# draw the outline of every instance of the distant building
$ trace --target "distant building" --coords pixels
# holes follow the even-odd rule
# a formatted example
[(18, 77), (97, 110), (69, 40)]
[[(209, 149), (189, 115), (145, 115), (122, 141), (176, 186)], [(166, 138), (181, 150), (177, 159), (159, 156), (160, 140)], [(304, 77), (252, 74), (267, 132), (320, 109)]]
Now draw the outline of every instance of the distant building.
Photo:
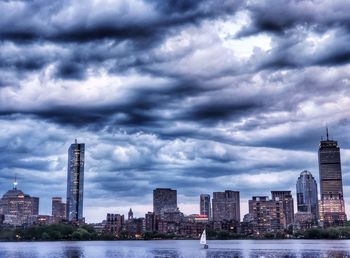
[(293, 224), (294, 220), (294, 203), (291, 191), (271, 191), (273, 201), (274, 200), (278, 200), (282, 201), (283, 205), (283, 209), (284, 215), (286, 221), (286, 225), (290, 225)]
[(321, 140), (318, 153), (319, 163), (320, 187), (321, 200), (320, 201), (320, 219), (324, 226), (332, 226), (343, 225), (346, 220), (345, 207), (343, 195), (342, 173), (341, 168), (340, 149), (337, 142), (338, 141), (330, 140), (328, 134), (328, 127), (327, 129), (327, 136), (326, 140)]
[(62, 197), (53, 197), (52, 200), (52, 215), (54, 222), (58, 223), (66, 219), (66, 204), (62, 202)]
[(156, 230), (156, 223), (155, 216), (153, 212), (147, 212), (149, 213), (145, 214), (145, 230), (149, 232), (157, 231)]
[(169, 188), (156, 188), (153, 192), (153, 211), (155, 215), (156, 216), (160, 216), (166, 212), (174, 212), (178, 211), (177, 204), (177, 191)]
[(105, 231), (106, 231), (111, 234), (117, 236), (119, 236), (120, 232), (123, 230), (124, 224), (124, 215), (116, 214), (112, 214), (108, 213), (106, 219)]
[[(303, 214), (299, 215), (299, 217), (304, 218), (306, 213), (310, 213), (313, 215), (315, 223), (316, 223), (319, 217), (318, 201), (318, 197), (317, 184), (315, 179), (309, 171), (303, 170), (299, 176), (296, 184), (297, 202), (297, 211)], [(306, 219), (309, 220), (309, 217)]]
[(24, 194), (21, 190), (17, 189), (17, 183), (15, 180), (13, 188), (5, 193), (2, 198), (0, 202), (0, 214), (4, 214), (4, 219), (3, 223), (12, 225), (16, 226), (20, 226), (26, 224), (30, 224), (32, 220), (31, 218), (38, 215), (39, 207), (39, 197), (32, 197), (28, 194)]
[(286, 226), (286, 222), (283, 207), (283, 201), (275, 199), (276, 200), (270, 200), (268, 196), (253, 196), (251, 201), (249, 199), (249, 212), (251, 215), (244, 216), (246, 221), (250, 220), (253, 221), (253, 231), (255, 235), (262, 235), (269, 232), (274, 232), (283, 231)]
[(240, 222), (240, 195), (239, 191), (235, 191), (227, 190), (224, 192), (214, 192), (213, 194), (212, 205), (212, 217), (213, 221), (219, 222), (228, 221), (235, 221)]
[(200, 215), (206, 215), (210, 220), (211, 216), (211, 206), (210, 195), (208, 194), (201, 194), (200, 197)]
[(130, 209), (128, 213), (128, 220), (133, 220), (133, 212), (131, 208)]
[(67, 211), (66, 213), (68, 221), (74, 221), (78, 222), (83, 220), (83, 203), (84, 181), (84, 167), (85, 147), (85, 143), (77, 143), (77, 140), (74, 141), (76, 142), (71, 145), (68, 151), (68, 162), (67, 185)]

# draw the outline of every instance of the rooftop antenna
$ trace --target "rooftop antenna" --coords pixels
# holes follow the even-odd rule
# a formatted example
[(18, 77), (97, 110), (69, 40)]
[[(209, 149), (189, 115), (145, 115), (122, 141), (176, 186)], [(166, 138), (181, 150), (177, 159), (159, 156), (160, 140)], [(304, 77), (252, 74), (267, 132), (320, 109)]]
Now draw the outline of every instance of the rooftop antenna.
[(77, 144), (77, 139), (75, 139), (75, 144)]
[(329, 134), (328, 129), (328, 125), (326, 125), (326, 130), (327, 142), (329, 139)]
[(13, 185), (13, 189), (16, 190), (17, 190), (17, 186), (18, 182), (17, 184), (17, 178), (15, 173), (15, 179)]

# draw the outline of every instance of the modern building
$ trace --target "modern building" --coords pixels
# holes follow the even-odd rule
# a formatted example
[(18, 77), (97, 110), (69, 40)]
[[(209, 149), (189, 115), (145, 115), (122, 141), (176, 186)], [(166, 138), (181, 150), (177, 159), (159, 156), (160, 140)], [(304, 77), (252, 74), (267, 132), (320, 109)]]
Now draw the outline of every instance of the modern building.
[(201, 194), (200, 197), (200, 215), (206, 215), (210, 220), (211, 216), (211, 206), (210, 195), (208, 194)]
[(52, 200), (52, 215), (54, 222), (60, 222), (66, 219), (66, 204), (62, 202), (62, 197), (53, 197)]
[(298, 216), (302, 218), (307, 217), (311, 217), (304, 214), (306, 213), (310, 213), (313, 215), (315, 223), (319, 219), (318, 196), (317, 183), (311, 172), (305, 170), (301, 172), (296, 184), (297, 204), (297, 209), (298, 213), (303, 213), (303, 215)]
[(321, 198), (319, 207), (320, 211), (320, 220), (325, 227), (330, 226), (343, 225), (346, 220), (345, 207), (343, 194), (342, 173), (341, 168), (340, 149), (337, 142), (329, 139), (328, 128), (327, 129), (327, 136), (326, 140), (321, 140), (320, 142), (318, 154), (319, 165), (320, 187), (320, 192)]
[(176, 212), (178, 211), (177, 202), (177, 190), (175, 190), (168, 188), (157, 188), (153, 190), (153, 211), (155, 216), (160, 216), (166, 212)]
[(156, 224), (155, 217), (153, 212), (149, 212), (145, 214), (145, 230), (149, 232), (157, 231), (156, 230)]
[(38, 216), (39, 206), (39, 197), (33, 197), (27, 194), (24, 194), (21, 190), (17, 189), (17, 182), (15, 181), (12, 189), (6, 192), (3, 196), (0, 201), (0, 214), (4, 214), (4, 219), (3, 223), (12, 225), (16, 226), (20, 226), (25, 224), (29, 224), (33, 221), (33, 217)]
[(290, 225), (293, 224), (294, 220), (294, 203), (291, 191), (271, 191), (272, 199), (272, 200), (276, 201), (277, 200), (282, 201), (283, 205), (283, 210), (286, 222), (286, 225)]
[(228, 221), (233, 221), (240, 222), (240, 192), (238, 191), (225, 190), (224, 192), (214, 192), (213, 194), (212, 205), (212, 217), (213, 221), (219, 222)]
[(286, 221), (284, 212), (283, 207), (283, 201), (275, 199), (270, 200), (268, 196), (253, 196), (251, 201), (249, 200), (249, 215), (244, 217), (249, 217), (253, 224), (253, 229), (254, 235), (262, 235), (266, 233), (272, 232), (276, 232), (284, 230), (286, 226)]
[(74, 141), (76, 142), (71, 145), (68, 151), (68, 162), (67, 185), (67, 210), (66, 215), (68, 221), (73, 221), (78, 222), (83, 220), (83, 203), (84, 181), (84, 169), (85, 147), (85, 143), (77, 143), (77, 140)]

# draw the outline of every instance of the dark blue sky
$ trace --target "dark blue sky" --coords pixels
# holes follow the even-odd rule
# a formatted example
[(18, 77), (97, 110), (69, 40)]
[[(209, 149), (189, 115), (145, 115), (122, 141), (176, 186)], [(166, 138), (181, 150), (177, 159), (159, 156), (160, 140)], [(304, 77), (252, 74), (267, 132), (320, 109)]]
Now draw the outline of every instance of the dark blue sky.
[(75, 138), (86, 144), (85, 205), (84, 213), (88, 221), (101, 221), (107, 212), (126, 213), (131, 206), (137, 217), (152, 209), (152, 190), (157, 187), (169, 187), (178, 189), (179, 208), (187, 214), (198, 212), (199, 194), (228, 189), (241, 190), (242, 214), (247, 211), (247, 200), (253, 195), (269, 195), (270, 190), (295, 190), (296, 179), (302, 170), (309, 169), (318, 180), (317, 149), (320, 138), (325, 135), (325, 124), (329, 125), (331, 137), (339, 141), (341, 148), (345, 198), (348, 212), (350, 207), (350, 28), (350, 1), (276, 1), (203, 0), (199, 1), (165, 0), (87, 0), (82, 4), (76, 1), (16, 0), (0, 0), (0, 195), (10, 189), (15, 173), (19, 180), (19, 186), (24, 192), (40, 197), (40, 212), (48, 215), (51, 211), (50, 198), (57, 195), (65, 198), (66, 184), (67, 150)]

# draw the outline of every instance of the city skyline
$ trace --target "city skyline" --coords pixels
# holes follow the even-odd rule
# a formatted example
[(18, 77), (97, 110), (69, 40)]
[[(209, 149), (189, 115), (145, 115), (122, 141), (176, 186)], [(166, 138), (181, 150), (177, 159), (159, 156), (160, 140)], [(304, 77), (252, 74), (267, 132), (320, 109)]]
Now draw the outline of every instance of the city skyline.
[(66, 197), (67, 163), (67, 150), (75, 138), (86, 144), (84, 179), (84, 216), (87, 222), (102, 221), (107, 213), (127, 213), (131, 207), (135, 217), (143, 217), (146, 211), (152, 211), (152, 191), (157, 188), (170, 188), (178, 190), (178, 207), (186, 214), (199, 213), (198, 195), (227, 190), (240, 191), (241, 219), (248, 211), (248, 201), (252, 196), (269, 195), (270, 191), (290, 190), (296, 203), (295, 182), (301, 171), (308, 170), (319, 181), (317, 149), (321, 138), (326, 139), (326, 127), (328, 123), (330, 139), (336, 139), (341, 149), (343, 190), (346, 212), (350, 215), (350, 47), (349, 4), (342, 1), (286, 1), (279, 5), (275, 0), (259, 1), (208, 0), (198, 1), (120, 0), (103, 1), (87, 0), (83, 6), (73, 1), (9, 1), (0, 1), (0, 8), (3, 14), (0, 18), (0, 192), (5, 194), (11, 187), (16, 173), (19, 180), (19, 187), (23, 192), (40, 198), (40, 214), (51, 214), (52, 197)]

